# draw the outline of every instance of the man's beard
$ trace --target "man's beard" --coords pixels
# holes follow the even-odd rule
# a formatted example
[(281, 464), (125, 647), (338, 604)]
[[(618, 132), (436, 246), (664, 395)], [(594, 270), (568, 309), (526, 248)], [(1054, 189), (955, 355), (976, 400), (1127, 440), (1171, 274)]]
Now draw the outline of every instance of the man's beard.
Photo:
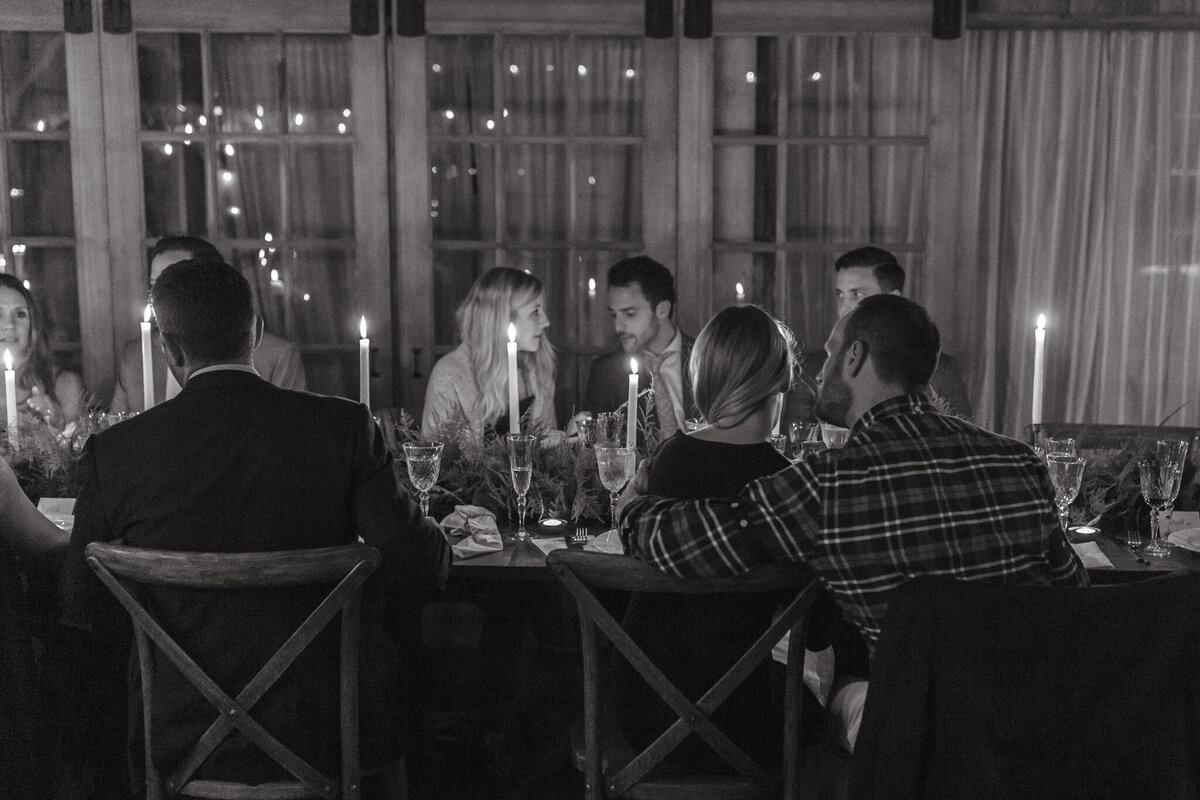
[(847, 383), (838, 374), (833, 374), (826, 377), (819, 387), (817, 393), (814, 412), (818, 419), (824, 422), (846, 428), (846, 420), (849, 414), (853, 400), (852, 393)]

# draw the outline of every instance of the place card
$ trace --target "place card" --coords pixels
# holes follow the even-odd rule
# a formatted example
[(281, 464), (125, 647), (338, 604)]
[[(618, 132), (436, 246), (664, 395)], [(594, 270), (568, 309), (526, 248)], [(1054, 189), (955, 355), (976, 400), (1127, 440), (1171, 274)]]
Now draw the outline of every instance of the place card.
[(1175, 511), (1172, 516), (1167, 534), (1184, 529), (1200, 527), (1200, 512), (1196, 511)]
[(47, 515), (51, 514), (72, 515), (74, 506), (76, 501), (75, 498), (64, 498), (44, 497), (39, 500), (37, 509)]

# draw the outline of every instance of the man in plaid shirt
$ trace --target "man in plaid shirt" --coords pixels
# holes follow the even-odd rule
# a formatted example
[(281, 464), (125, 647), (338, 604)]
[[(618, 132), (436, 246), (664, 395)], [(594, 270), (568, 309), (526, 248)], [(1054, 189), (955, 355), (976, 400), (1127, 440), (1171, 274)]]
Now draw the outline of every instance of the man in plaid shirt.
[(939, 412), (924, 392), (939, 355), (940, 335), (923, 307), (897, 295), (872, 295), (837, 322), (826, 344), (828, 357), (820, 375), (816, 409), (819, 419), (852, 428), (847, 444), (749, 484), (737, 498), (686, 501), (640, 496), (644, 472), (629, 490), (619, 527), (627, 552), (671, 574), (685, 577), (741, 573), (760, 563), (778, 560), (804, 561), (813, 568), (873, 650), (886, 614), (889, 591), (919, 575), (947, 575), (966, 580), (989, 580), (1009, 583), (1087, 585), (1087, 574), (1062, 535), (1057, 520), (1048, 472), (1029, 447)]

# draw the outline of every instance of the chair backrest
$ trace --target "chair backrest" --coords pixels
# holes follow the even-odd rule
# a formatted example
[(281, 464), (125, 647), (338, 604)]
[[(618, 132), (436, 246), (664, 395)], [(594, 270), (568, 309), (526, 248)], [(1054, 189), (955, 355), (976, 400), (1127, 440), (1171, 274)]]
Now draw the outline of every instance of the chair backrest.
[(1200, 572), (1183, 571), (1141, 582), (1094, 588), (1007, 586), (929, 578), (915, 579), (895, 590), (872, 664), (871, 680), (851, 771), (848, 798), (919, 798), (1200, 797)]
[[(133, 618), (142, 678), (147, 795), (151, 800), (183, 793), (198, 797), (253, 797), (248, 786), (233, 793), (226, 782), (190, 780), (194, 773), (225, 738), (236, 729), (296, 778), (297, 782), (264, 784), (262, 797), (339, 797), (356, 798), (359, 791), (358, 734), (358, 640), (362, 584), (378, 565), (381, 557), (375, 548), (359, 544), (302, 550), (256, 553), (209, 553), (153, 550), (108, 543), (90, 543), (86, 549), (86, 561)], [(148, 610), (143, 600), (145, 586), (219, 590), (270, 589), (331, 584), (333, 588), (236, 697), (231, 697), (173, 639)], [(253, 707), (322, 630), (340, 615), (341, 785), (295, 754), (254, 719)], [(165, 780), (158, 775), (151, 758), (154, 658), (160, 650), (216, 709), (217, 717), (181, 764)]]
[[(625, 795), (693, 731), (745, 778), (735, 786), (724, 780), (722, 789), (743, 795), (748, 791), (793, 797), (799, 786), (799, 736), (804, 635), (807, 614), (820, 587), (812, 571), (798, 564), (772, 564), (735, 577), (682, 579), (663, 574), (651, 566), (630, 557), (569, 550), (551, 551), (546, 563), (573, 596), (579, 609), (584, 665), (584, 699), (585, 783), (589, 798), (598, 797), (601, 787), (613, 796)], [(593, 589), (670, 594), (737, 594), (794, 592), (792, 600), (710, 690), (694, 703), (680, 692), (596, 598)], [(666, 733), (631, 760), (602, 776), (599, 730), (602, 673), (596, 629), (604, 634), (679, 718)], [(713, 724), (710, 716), (771, 652), (772, 648), (789, 630), (791, 634), (786, 672), (783, 764), (782, 779), (767, 772)], [(699, 797), (700, 788), (693, 783), (686, 796)]]

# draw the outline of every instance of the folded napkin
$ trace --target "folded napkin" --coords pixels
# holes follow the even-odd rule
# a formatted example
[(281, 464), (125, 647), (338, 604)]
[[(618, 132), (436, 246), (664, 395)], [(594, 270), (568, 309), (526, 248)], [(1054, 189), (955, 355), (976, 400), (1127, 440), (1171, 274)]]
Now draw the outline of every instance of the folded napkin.
[(498, 551), (503, 549), (503, 543), (493, 513), (482, 507), (471, 505), (459, 505), (440, 522), (450, 540), (453, 554), (458, 558), (463, 559)]
[(1071, 543), (1071, 545), (1082, 562), (1085, 568), (1113, 568), (1112, 562), (1104, 555), (1099, 546), (1095, 541), (1078, 543)]
[(610, 530), (597, 536), (582, 547), (585, 551), (606, 553), (613, 554), (624, 554), (624, 550), (618, 534), (615, 530)]
[(548, 538), (532, 538), (531, 540), (534, 545), (546, 555), (555, 550), (566, 549), (568, 546), (565, 540), (562, 536)]
[(1174, 531), (1169, 534), (1167, 538), (1170, 542), (1189, 550), (1200, 552), (1200, 528), (1193, 527)]

